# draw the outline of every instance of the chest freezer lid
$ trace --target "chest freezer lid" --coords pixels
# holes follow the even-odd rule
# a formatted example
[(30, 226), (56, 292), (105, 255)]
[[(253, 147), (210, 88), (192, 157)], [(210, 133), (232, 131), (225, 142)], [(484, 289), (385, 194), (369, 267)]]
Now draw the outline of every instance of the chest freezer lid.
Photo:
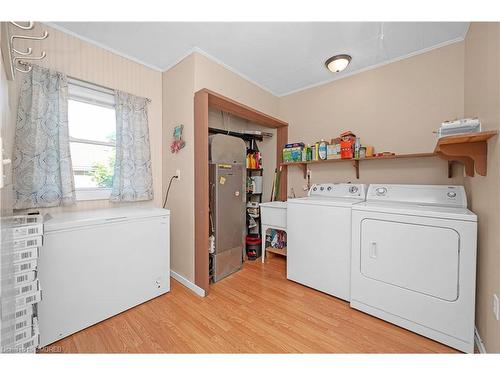
[(82, 210), (78, 211), (47, 214), (44, 220), (44, 229), (45, 233), (65, 229), (96, 225), (104, 223), (121, 222), (136, 219), (169, 216), (170, 210), (152, 207), (119, 207), (119, 208), (88, 210)]

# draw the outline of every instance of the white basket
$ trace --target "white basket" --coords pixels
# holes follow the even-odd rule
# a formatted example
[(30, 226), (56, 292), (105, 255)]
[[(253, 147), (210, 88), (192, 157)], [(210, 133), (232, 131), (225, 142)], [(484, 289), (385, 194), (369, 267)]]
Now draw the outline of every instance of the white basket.
[(11, 230), (13, 230), (13, 238), (16, 239), (35, 236), (39, 236), (43, 234), (43, 224), (36, 224), (34, 225), (30, 225), (15, 227)]
[(35, 304), (36, 303), (40, 302), (41, 298), (41, 291), (38, 291), (34, 293), (16, 298), (16, 310), (17, 310), (26, 306)]
[(20, 343), (14, 347), (14, 352), (19, 353), (35, 353), (37, 348), (39, 344), (39, 335), (33, 335), (32, 337)]
[(13, 245), (14, 251), (27, 249), (30, 248), (37, 247), (41, 247), (42, 245), (42, 236), (38, 236), (36, 237), (31, 237), (19, 239), (17, 239), (13, 241)]
[(37, 268), (37, 259), (32, 259), (32, 260), (15, 263), (13, 264), (14, 272), (15, 274), (24, 273), (31, 271), (35, 271)]
[(14, 285), (16, 286), (20, 286), (18, 285), (22, 284), (34, 281), (36, 277), (36, 275), (35, 271), (30, 271), (25, 273), (16, 275), (14, 277)]
[(36, 281), (29, 282), (15, 287), (14, 290), (14, 295), (17, 297), (25, 295), (30, 294), (39, 290), (39, 285), (38, 280), (34, 280)]
[(32, 319), (33, 313), (33, 305), (28, 305), (16, 310), (15, 315), (15, 322), (17, 322), (27, 318)]
[(14, 263), (23, 262), (35, 259), (39, 258), (38, 257), (38, 248), (31, 248), (27, 249), (24, 249), (19, 251), (15, 251), (13, 254), (13, 261)]
[(15, 227), (23, 226), (27, 225), (42, 224), (43, 222), (43, 216), (40, 214), (35, 214), (31, 215), (23, 215), (13, 216), (12, 219), (12, 226)]

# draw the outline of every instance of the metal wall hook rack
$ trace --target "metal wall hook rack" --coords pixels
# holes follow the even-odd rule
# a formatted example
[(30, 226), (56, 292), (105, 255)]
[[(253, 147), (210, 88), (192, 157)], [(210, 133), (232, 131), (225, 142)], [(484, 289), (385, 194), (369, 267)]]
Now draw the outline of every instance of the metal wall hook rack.
[(47, 38), (49, 34), (48, 33), (45, 29), (44, 31), (44, 33), (42, 36), (36, 37), (38, 36), (20, 35), (12, 35), (10, 39), (11, 39), (11, 44), (13, 45), (15, 39), (37, 40), (43, 40)]
[(12, 51), (16, 53), (17, 54), (25, 56), (30, 55), (32, 53), (32, 49), (33, 48), (29, 47), (24, 51), (21, 51), (14, 48), (12, 48)]
[[(23, 73), (27, 73), (31, 71), (33, 69), (32, 68), (31, 64), (27, 61), (25, 60), (40, 60), (46, 57), (46, 55), (45, 51), (42, 51), (42, 54), (39, 56), (28, 56), (14, 57), (13, 62), (14, 60), (14, 64), (15, 70)], [(20, 65), (24, 67), (26, 69), (22, 69), (17, 66), (17, 65)]]
[(28, 25), (24, 26), (14, 21), (10, 21), (11, 24), (21, 29), (25, 30), (29, 30), (33, 29), (34, 25), (34, 22), (32, 21), (28, 21)]
[(29, 61), (35, 61), (44, 59), (46, 56), (45, 50), (41, 52), (40, 56), (32, 56), (33, 51), (33, 47), (27, 47), (23, 50), (14, 47), (15, 40), (25, 40), (40, 41), (46, 39), (49, 35), (48, 31), (44, 30), (42, 36), (17, 34), (10, 34), (10, 30), (11, 26), (21, 30), (32, 30), (34, 27), (34, 21), (29, 21), (26, 25), (13, 21), (1, 22), (1, 50), (4, 62), (7, 78), (10, 80), (14, 80), (16, 71), (18, 72), (27, 73), (31, 71), (32, 67)]

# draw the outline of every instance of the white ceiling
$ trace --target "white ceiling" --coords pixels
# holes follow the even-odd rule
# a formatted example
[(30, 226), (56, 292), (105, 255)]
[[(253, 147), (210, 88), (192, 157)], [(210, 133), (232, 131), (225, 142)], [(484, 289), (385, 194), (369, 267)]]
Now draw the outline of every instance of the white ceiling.
[[(469, 27), (467, 22), (282, 22), (261, 23), (195, 22), (191, 23), (169, 22), (55, 22), (50, 25), (161, 71), (167, 70), (193, 51), (204, 53), (230, 69), (278, 96), (337, 79), (463, 39)], [(352, 55), (352, 62), (344, 72), (334, 74), (325, 69), (324, 62), (330, 56), (344, 53)]]

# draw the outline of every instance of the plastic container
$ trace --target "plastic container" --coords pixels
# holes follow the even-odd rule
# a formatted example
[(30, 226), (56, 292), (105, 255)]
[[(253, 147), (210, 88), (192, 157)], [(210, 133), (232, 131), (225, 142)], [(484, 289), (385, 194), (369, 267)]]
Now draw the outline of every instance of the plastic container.
[(247, 256), (249, 260), (254, 260), (260, 257), (262, 252), (261, 246), (262, 244), (262, 239), (259, 237), (255, 237), (247, 236), (246, 239), (246, 250)]
[(323, 139), (319, 142), (318, 147), (318, 159), (321, 160), (327, 160), (327, 141), (326, 143)]

